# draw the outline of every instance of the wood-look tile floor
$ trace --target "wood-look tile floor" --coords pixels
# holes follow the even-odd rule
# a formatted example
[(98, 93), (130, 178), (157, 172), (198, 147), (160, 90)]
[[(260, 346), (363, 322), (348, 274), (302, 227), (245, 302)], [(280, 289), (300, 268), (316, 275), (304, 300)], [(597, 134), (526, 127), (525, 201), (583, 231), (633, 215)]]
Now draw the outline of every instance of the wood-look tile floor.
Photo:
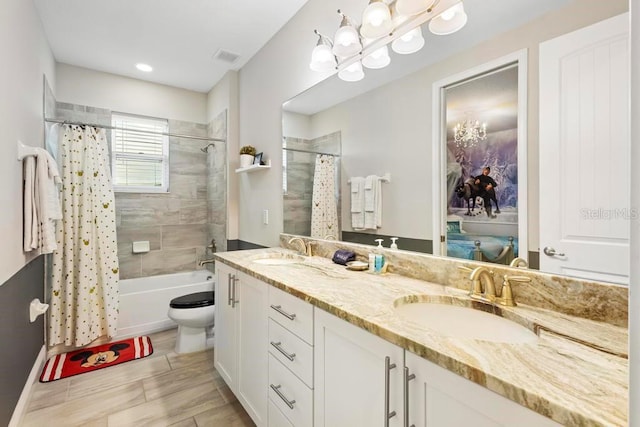
[(155, 352), (149, 357), (96, 371), (48, 383), (34, 383), (21, 427), (116, 427), (137, 426), (208, 427), (235, 427), (254, 426), (253, 422), (214, 368), (213, 363), (213, 350), (181, 355), (173, 351), (177, 328), (150, 335)]

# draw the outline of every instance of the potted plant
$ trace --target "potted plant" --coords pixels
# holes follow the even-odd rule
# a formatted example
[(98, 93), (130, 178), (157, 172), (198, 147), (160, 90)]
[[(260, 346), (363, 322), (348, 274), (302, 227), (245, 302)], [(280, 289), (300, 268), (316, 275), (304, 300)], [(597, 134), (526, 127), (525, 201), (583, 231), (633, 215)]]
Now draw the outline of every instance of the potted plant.
[(256, 154), (256, 149), (252, 146), (249, 145), (241, 147), (240, 152), (240, 167), (244, 168), (249, 166), (253, 164), (254, 158)]

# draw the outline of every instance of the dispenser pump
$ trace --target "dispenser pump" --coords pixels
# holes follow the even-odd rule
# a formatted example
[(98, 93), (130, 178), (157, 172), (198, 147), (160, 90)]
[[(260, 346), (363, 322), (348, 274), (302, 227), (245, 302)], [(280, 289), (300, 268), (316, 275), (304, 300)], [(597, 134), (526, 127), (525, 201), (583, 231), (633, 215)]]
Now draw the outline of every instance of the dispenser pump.
[(385, 240), (383, 239), (375, 239), (376, 242), (378, 242), (378, 244), (377, 248), (383, 248), (382, 243)]
[(398, 248), (396, 241), (400, 238), (397, 237), (391, 237), (392, 242), (390, 246), (390, 249), (397, 250)]

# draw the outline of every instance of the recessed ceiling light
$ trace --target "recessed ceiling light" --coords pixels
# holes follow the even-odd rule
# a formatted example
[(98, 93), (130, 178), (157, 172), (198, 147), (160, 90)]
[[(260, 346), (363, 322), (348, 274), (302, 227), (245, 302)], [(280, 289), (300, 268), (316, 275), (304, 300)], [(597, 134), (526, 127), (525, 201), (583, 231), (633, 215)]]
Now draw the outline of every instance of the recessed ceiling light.
[(136, 68), (141, 71), (146, 72), (151, 72), (153, 69), (150, 65), (142, 63), (138, 63), (137, 65), (136, 63)]

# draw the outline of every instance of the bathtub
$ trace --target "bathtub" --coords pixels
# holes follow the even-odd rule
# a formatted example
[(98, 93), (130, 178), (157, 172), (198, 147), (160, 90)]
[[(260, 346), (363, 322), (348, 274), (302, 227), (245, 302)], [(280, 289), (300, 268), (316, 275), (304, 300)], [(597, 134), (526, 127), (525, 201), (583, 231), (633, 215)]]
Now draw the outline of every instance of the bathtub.
[(167, 313), (170, 301), (174, 298), (191, 293), (214, 290), (214, 274), (207, 270), (198, 270), (194, 271), (120, 280), (119, 313), (117, 337), (122, 338), (152, 333), (172, 328), (178, 326), (175, 322), (168, 318)]

